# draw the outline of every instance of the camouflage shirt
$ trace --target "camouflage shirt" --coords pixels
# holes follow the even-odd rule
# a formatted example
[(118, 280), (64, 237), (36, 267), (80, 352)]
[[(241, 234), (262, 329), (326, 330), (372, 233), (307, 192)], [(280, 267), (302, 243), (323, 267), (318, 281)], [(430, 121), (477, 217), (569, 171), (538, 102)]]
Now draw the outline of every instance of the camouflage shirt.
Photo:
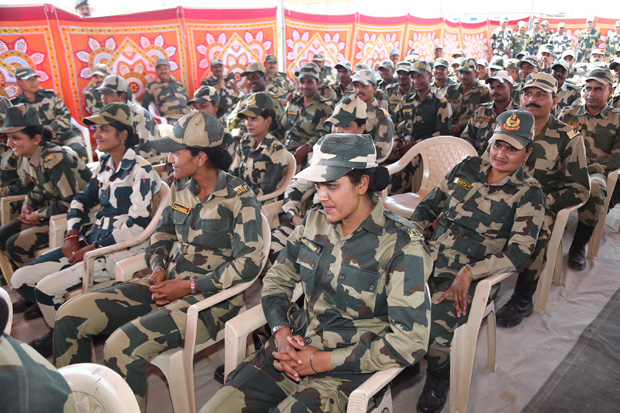
[(322, 85), (330, 85), (336, 82), (336, 77), (331, 66), (324, 65), (320, 72), (320, 80)]
[(463, 266), (469, 265), (475, 280), (506, 272), (519, 272), (525, 269), (534, 250), (538, 235), (544, 223), (545, 207), (545, 196), (539, 183), (520, 168), (494, 185), (487, 182), (491, 164), (478, 157), (469, 157), (457, 165), (416, 208), (411, 220), (419, 231), (427, 231), (439, 216), (439, 223), (428, 243), (435, 265), (433, 276), (449, 274), (455, 276)]
[(388, 86), (392, 84), (397, 84), (397, 80), (396, 76), (393, 76), (390, 84), (386, 84), (384, 80), (382, 79), (381, 79), (377, 82), (377, 86), (378, 90), (381, 90), (385, 92), (387, 87)]
[(84, 93), (85, 99), (85, 108), (87, 113), (91, 115), (97, 114), (103, 107), (102, 97), (102, 93), (96, 89), (99, 87), (95, 85)]
[(620, 109), (611, 107), (607, 105), (595, 115), (591, 115), (587, 110), (585, 104), (581, 105), (569, 107), (562, 110), (559, 119), (572, 127), (583, 136), (586, 152), (588, 167), (589, 174), (599, 173), (607, 175), (620, 167)]
[(580, 32), (578, 38), (578, 61), (581, 62), (588, 61), (591, 54), (592, 49), (597, 48), (600, 42), (600, 37), (601, 35), (599, 30), (593, 28), (590, 32), (586, 28)]
[(525, 32), (522, 36), (519, 32), (513, 33), (512, 48), (512, 52), (511, 56), (516, 58), (517, 53), (523, 51), (527, 51), (529, 44), (529, 34)]
[(432, 268), (432, 263), (421, 236), (408, 221), (384, 209), (380, 200), (375, 196), (376, 205), (371, 213), (357, 229), (347, 236), (343, 236), (340, 224), (329, 224), (322, 210), (312, 210), (290, 236), (284, 249), (265, 277), (262, 292), (262, 304), (270, 327), (290, 322), (288, 316), (293, 290), (297, 282), (301, 282), (305, 296), (302, 312), (305, 330), (301, 332), (309, 344), (325, 351), (331, 351), (331, 374), (363, 374), (394, 367), (412, 365), (423, 357), (428, 346), (430, 315), (430, 304), (425, 285)]
[(612, 33), (612, 34), (608, 36), (605, 42), (605, 47), (607, 55), (611, 57), (615, 56), (615, 52), (620, 51), (620, 36), (616, 33)]
[(510, 52), (512, 46), (513, 38), (513, 34), (512, 29), (508, 28), (504, 30), (500, 27), (493, 32), (491, 37), (493, 53), (494, 56), (507, 56)]
[(449, 87), (445, 96), (449, 103), (452, 109), (452, 125), (459, 125), (462, 131), (466, 126), (469, 120), (473, 114), (476, 107), (480, 104), (490, 102), (491, 100), (490, 92), (488, 87), (477, 80), (468, 92), (464, 93), (463, 88), (460, 84)]
[[(494, 110), (494, 102), (489, 102), (478, 105), (477, 107), (462, 133), (461, 137), (469, 142), (476, 150), (480, 156), (486, 150), (489, 138), (492, 136), (496, 125), (496, 120), (497, 115)], [(504, 110), (505, 111), (520, 109), (519, 105), (516, 105), (512, 99), (508, 105)]]
[(135, 133), (139, 136), (139, 144), (134, 148), (139, 155), (146, 159), (159, 155), (158, 151), (151, 147), (151, 142), (156, 139), (160, 139), (160, 135), (158, 125), (152, 116), (149, 111), (138, 105), (131, 102), (126, 102), (132, 112), (133, 118), (133, 125)]
[(33, 188), (33, 182), (26, 177), (26, 169), (27, 157), (17, 157), (11, 149), (3, 143), (0, 143), (0, 197), (26, 194)]
[(266, 90), (272, 95), (278, 98), (282, 99), (286, 99), (289, 93), (292, 93), (294, 90), (293, 86), (291, 82), (288, 78), (285, 73), (280, 72), (276, 72), (272, 78), (269, 74), (266, 74)]
[(67, 217), (67, 228), (71, 230), (79, 230), (89, 223), (89, 212), (97, 206), (101, 206), (95, 214), (96, 220), (89, 230), (88, 236), (89, 244), (98, 241), (103, 247), (131, 240), (141, 234), (150, 222), (154, 194), (158, 192), (161, 186), (161, 180), (159, 175), (151, 166), (149, 162), (136, 155), (133, 149), (129, 148), (125, 153), (118, 169), (109, 153), (104, 155), (97, 166), (89, 183), (83, 191), (76, 194), (71, 204)]
[(331, 115), (335, 107), (332, 102), (322, 97), (317, 93), (314, 99), (309, 105), (304, 107), (304, 96), (297, 97), (288, 104), (284, 115), (280, 121), (280, 126), (279, 130), (284, 136), (285, 143), (287, 150), (292, 152), (302, 145), (308, 145), (311, 152), (313, 146), (319, 138), (330, 132), (330, 127), (325, 122)]
[(553, 34), (551, 38), (551, 42), (553, 46), (553, 53), (556, 59), (560, 59), (562, 54), (566, 50), (572, 49), (572, 39), (566, 31), (562, 34), (558, 34), (560, 33)]
[[(169, 279), (188, 279), (192, 276), (197, 276), (196, 284), (202, 293), (216, 292), (242, 282), (246, 282), (255, 277), (261, 266), (263, 255), (263, 239), (260, 206), (254, 194), (245, 183), (238, 178), (219, 170), (217, 182), (212, 193), (201, 199), (199, 186), (194, 179), (185, 180), (183, 186), (178, 186), (180, 181), (175, 181), (170, 190), (170, 196), (157, 229), (151, 237), (151, 244), (146, 250), (146, 259), (152, 269), (161, 268), (165, 269)], [(234, 305), (243, 304), (243, 295), (236, 297)]]
[(284, 179), (287, 169), (289, 160), (287, 151), (284, 146), (275, 138), (269, 134), (256, 147), (256, 139), (246, 134), (237, 147), (237, 157), (231, 168), (237, 176), (247, 183), (257, 196), (271, 193), (277, 189)]
[(28, 194), (24, 202), (37, 211), (37, 215), (41, 218), (49, 218), (54, 215), (66, 213), (75, 194), (84, 189), (90, 180), (92, 175), (91, 171), (73, 150), (67, 147), (61, 147), (46, 141), (40, 145), (29, 159), (26, 172), (27, 178), (34, 184), (34, 188)]
[(448, 89), (451, 85), (458, 85), (458, 83), (452, 79), (450, 78), (446, 78), (446, 80), (442, 86), (441, 87), (437, 87), (434, 80), (431, 83), (431, 91), (437, 95), (438, 96), (445, 96), (446, 93)]
[(570, 106), (579, 105), (581, 102), (581, 93), (580, 88), (571, 83), (565, 81), (561, 87), (559, 88), (557, 93), (558, 101), (556, 105), (553, 110), (553, 114), (558, 117), (563, 108)]
[(406, 95), (396, 107), (395, 111), (392, 118), (396, 127), (396, 134), (401, 139), (407, 136), (411, 136), (411, 141), (420, 141), (435, 136), (450, 135), (452, 123), (452, 112), (447, 100), (443, 97), (438, 97), (430, 91), (423, 100), (419, 102), (418, 94), (414, 92)]
[(171, 77), (170, 81), (166, 82), (159, 79), (148, 84), (145, 89), (143, 95), (142, 106), (147, 109), (151, 102), (155, 103), (160, 115), (173, 122), (179, 119), (184, 115), (191, 111), (187, 105), (189, 98), (183, 84)]
[(528, 46), (531, 48), (530, 53), (532, 55), (537, 55), (539, 49), (544, 43), (545, 45), (546, 34), (543, 30), (539, 30), (536, 34), (532, 29), (528, 34)]
[(386, 110), (378, 106), (377, 100), (373, 98), (373, 102), (367, 106), (366, 133), (370, 134), (373, 138), (377, 153), (377, 159), (381, 159), (389, 155), (395, 133), (394, 126), (391, 118)]
[(329, 86), (325, 85), (322, 86), (320, 92), (323, 97), (331, 100), (335, 105), (346, 95), (353, 92), (353, 83), (351, 80), (348, 85), (343, 88), (340, 82), (335, 83)]
[(237, 93), (229, 86), (225, 83), (220, 89), (220, 80), (212, 76), (211, 76), (202, 80), (201, 85), (205, 86), (211, 86), (216, 88), (220, 94), (220, 100), (219, 105), (224, 108), (225, 115), (231, 112), (239, 100), (240, 98), (244, 96), (243, 92), (241, 90)]
[[(253, 94), (242, 96), (239, 100), (232, 111), (228, 115), (226, 122), (227, 129), (230, 130), (230, 134), (234, 137), (239, 137), (245, 135), (247, 131), (244, 120), (237, 115), (243, 109), (246, 102)], [(268, 92), (274, 104), (274, 108), (276, 112), (276, 122), (280, 121), (284, 114), (284, 109), (280, 100), (270, 92)]]
[[(400, 86), (397, 82), (387, 86), (385, 92), (387, 96), (388, 102), (388, 111), (392, 116), (396, 113), (395, 111), (398, 105), (404, 97), (400, 91)], [(413, 86), (410, 86), (408, 94), (414, 92)]]

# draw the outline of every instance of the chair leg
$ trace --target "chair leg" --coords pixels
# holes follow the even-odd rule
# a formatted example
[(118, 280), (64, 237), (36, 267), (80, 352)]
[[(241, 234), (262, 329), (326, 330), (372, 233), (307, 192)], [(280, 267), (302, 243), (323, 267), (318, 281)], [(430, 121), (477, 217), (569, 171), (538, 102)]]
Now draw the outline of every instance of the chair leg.
[(487, 329), (488, 351), (488, 367), (491, 371), (495, 372), (496, 368), (496, 319), (495, 312), (494, 303), (491, 303), (492, 308), (490, 312), (487, 316)]
[(563, 272), (563, 241), (561, 238), (559, 245), (557, 253), (555, 257), (555, 262), (553, 268), (553, 276), (554, 284), (559, 286), (561, 284)]
[(0, 252), (0, 269), (8, 285), (8, 286), (12, 288), (11, 281), (12, 276), (14, 272), (13, 268), (10, 262), (3, 252)]
[(192, 413), (190, 406), (190, 402), (188, 399), (188, 384), (186, 376), (185, 369), (183, 362), (183, 351), (180, 349), (169, 350), (171, 354), (167, 352), (153, 359), (151, 363), (157, 366), (164, 374), (168, 383), (170, 393), (174, 412), (179, 413), (183, 413), (187, 412)]

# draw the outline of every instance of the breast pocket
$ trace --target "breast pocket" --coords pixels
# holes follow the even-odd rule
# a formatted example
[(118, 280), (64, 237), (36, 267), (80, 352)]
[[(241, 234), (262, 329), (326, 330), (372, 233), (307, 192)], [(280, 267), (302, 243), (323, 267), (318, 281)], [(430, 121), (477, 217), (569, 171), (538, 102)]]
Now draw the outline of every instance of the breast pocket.
[(504, 237), (508, 236), (514, 214), (511, 207), (510, 207), (503, 202), (494, 201), (490, 199), (484, 199), (477, 203), (476, 208), (479, 214), (480, 221), (486, 229), (480, 235), (491, 238)]
[(232, 246), (231, 233), (230, 229), (233, 222), (223, 219), (202, 219), (199, 226), (203, 232), (200, 234), (201, 244), (210, 249), (230, 249)]
[(189, 224), (188, 221), (189, 215), (177, 210), (172, 210), (172, 221), (175, 227), (176, 234), (178, 239), (183, 242), (187, 243), (189, 242), (188, 238), (189, 234), (188, 228)]
[(317, 280), (317, 270), (319, 267), (321, 256), (321, 250), (319, 249), (309, 247), (302, 242), (301, 244), (296, 262), (300, 267), (300, 275), (306, 286), (306, 291), (308, 295), (315, 295), (315, 289), (319, 288), (320, 280)]
[(348, 264), (343, 264), (337, 279), (339, 285), (336, 300), (336, 305), (342, 310), (346, 312), (355, 318), (372, 318), (377, 310), (377, 293), (381, 276), (379, 272), (362, 269)]

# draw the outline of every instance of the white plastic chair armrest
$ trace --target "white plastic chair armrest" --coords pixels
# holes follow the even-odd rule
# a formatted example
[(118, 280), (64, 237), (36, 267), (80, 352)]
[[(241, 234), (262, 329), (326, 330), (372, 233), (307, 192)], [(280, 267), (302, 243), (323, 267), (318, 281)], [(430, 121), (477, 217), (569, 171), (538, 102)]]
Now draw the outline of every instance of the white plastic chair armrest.
[(368, 404), (371, 398), (393, 380), (404, 368), (402, 367), (393, 367), (388, 369), (375, 372), (374, 374), (355, 390), (350, 394), (347, 409), (347, 413), (366, 413), (368, 408)]
[(10, 219), (10, 203), (16, 201), (25, 200), (26, 195), (13, 195), (11, 196), (7, 196), (0, 198), (1, 221), (1, 225), (3, 226), (9, 223)]
[[(12, 302), (8, 293), (4, 288), (0, 288), (0, 299), (4, 300), (6, 303), (8, 308), (8, 312), (7, 323), (5, 327), (4, 332), (9, 336), (12, 328), (13, 313), (12, 306)], [(1, 332), (0, 332), (1, 335), (3, 333)]]
[(67, 230), (67, 214), (59, 214), (51, 217), (49, 221), (49, 243), (50, 249), (62, 247), (64, 240), (64, 235)]
[(133, 274), (144, 269), (148, 267), (145, 258), (145, 254), (144, 253), (128, 258), (124, 260), (117, 262), (115, 268), (115, 280), (118, 282), (126, 282), (132, 279)]
[(151, 102), (148, 107), (149, 112), (150, 112), (153, 117), (161, 122), (161, 124), (168, 124), (167, 119), (161, 116), (160, 115), (158, 110), (154, 102)]

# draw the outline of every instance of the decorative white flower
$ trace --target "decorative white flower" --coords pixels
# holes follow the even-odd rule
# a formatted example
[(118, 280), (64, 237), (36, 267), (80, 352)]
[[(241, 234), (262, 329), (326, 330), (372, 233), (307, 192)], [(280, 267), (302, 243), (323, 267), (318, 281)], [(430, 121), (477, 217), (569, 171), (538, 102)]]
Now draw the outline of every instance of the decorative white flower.
[(0, 42), (0, 60), (5, 64), (0, 69), (0, 80), (3, 80), (2, 87), (5, 93), (11, 98), (17, 96), (22, 90), (15, 84), (14, 71), (23, 67), (32, 67), (39, 76), (39, 80), (43, 83), (52, 79), (44, 69), (43, 65), (46, 59), (46, 54), (41, 52), (32, 52), (31, 48), (28, 55), (29, 49), (27, 41), (23, 38), (18, 38), (11, 47), (10, 43), (6, 44), (6, 39)]

